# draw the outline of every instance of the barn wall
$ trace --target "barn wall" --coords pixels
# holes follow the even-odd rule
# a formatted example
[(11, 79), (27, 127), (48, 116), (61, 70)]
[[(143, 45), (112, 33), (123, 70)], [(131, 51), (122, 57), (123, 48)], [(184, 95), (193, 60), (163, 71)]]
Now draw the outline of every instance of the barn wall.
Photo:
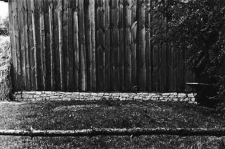
[(184, 61), (185, 53), (178, 52), (176, 49), (170, 48), (167, 43), (155, 44), (151, 43), (151, 38), (154, 34), (154, 29), (151, 25), (151, 21), (158, 21), (160, 25), (165, 25), (165, 19), (159, 19), (159, 16), (149, 13), (151, 0), (9, 0), (10, 26), (10, 31), (12, 48), (13, 66), (13, 87), (15, 91), (24, 90), (74, 91), (136, 91), (169, 92), (176, 91), (181, 92), (190, 90), (185, 86), (185, 82), (194, 80), (194, 75), (184, 69)]

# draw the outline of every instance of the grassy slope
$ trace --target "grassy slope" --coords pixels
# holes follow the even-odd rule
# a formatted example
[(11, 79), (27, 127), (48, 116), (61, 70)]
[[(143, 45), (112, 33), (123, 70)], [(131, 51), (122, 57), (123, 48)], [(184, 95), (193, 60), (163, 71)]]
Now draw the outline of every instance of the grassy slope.
[[(224, 127), (225, 123), (225, 118), (211, 110), (184, 103), (160, 102), (154, 102), (150, 101), (146, 102), (128, 101), (121, 102), (117, 101), (110, 102), (102, 101), (104, 102), (96, 101), (88, 102), (74, 101), (69, 102), (59, 102), (31, 103), (13, 104), (6, 103), (1, 105), (0, 116), (2, 120), (0, 123), (0, 129), (26, 129), (31, 126), (35, 129), (83, 129), (93, 127), (120, 128), (145, 127), (151, 128), (162, 127), (170, 127), (174, 128), (179, 127), (190, 127), (195, 128), (199, 127), (204, 128)], [(123, 137), (99, 136), (97, 137), (81, 137), (42, 138), (34, 138), (33, 147), (39, 148), (41, 145), (41, 148), (75, 148), (79, 147), (84, 148), (169, 148), (217, 148), (220, 142), (220, 138), (212, 137), (189, 137), (167, 136), (143, 136), (131, 138), (132, 137)], [(16, 144), (22, 148), (27, 148), (31, 146), (30, 139), (23, 137), (0, 137), (10, 144)], [(76, 105), (83, 105), (85, 104), (94, 105), (94, 107), (85, 108), (81, 107), (75, 108)], [(5, 148), (8, 145), (4, 145)]]

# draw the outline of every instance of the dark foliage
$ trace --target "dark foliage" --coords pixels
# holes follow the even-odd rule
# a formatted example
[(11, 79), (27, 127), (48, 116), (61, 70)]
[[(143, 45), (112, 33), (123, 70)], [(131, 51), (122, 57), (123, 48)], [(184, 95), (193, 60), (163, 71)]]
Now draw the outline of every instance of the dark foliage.
[(0, 29), (0, 35), (7, 36), (9, 35), (9, 16), (5, 17), (5, 18), (1, 20), (1, 23), (0, 26), (1, 24)]
[(152, 39), (156, 42), (160, 41), (165, 40), (169, 43), (171, 47), (184, 51), (187, 56), (186, 60), (188, 69), (190, 69), (195, 73), (197, 81), (200, 82), (212, 84), (217, 93), (215, 97), (210, 99), (217, 99), (224, 100), (225, 88), (225, 46), (225, 0), (191, 0), (187, 2), (181, 2), (181, 0), (157, 1), (158, 2), (155, 2), (153, 12), (159, 12), (167, 19), (168, 25), (162, 29), (167, 30), (167, 36), (162, 37), (162, 36), (158, 34)]

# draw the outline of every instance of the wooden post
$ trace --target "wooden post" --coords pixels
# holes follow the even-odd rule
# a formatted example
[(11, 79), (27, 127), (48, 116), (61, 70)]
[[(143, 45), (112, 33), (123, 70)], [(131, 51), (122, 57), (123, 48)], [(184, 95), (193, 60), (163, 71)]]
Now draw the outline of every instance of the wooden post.
[(95, 33), (95, 28), (96, 30), (95, 25), (95, 1), (93, 0), (89, 0), (90, 6), (90, 16), (91, 32), (91, 41), (92, 57), (93, 62), (92, 77), (93, 77), (92, 82), (92, 91), (96, 91), (97, 87), (96, 82), (96, 50), (95, 39), (96, 41), (95, 36), (96, 36)]
[(64, 57), (63, 50), (63, 1), (61, 0), (59, 0), (58, 5), (58, 24), (59, 38), (59, 42), (58, 40), (59, 44), (59, 67), (60, 67), (59, 69), (60, 73), (59, 71), (60, 81), (60, 89), (63, 90), (64, 90), (65, 85), (64, 82), (64, 70), (63, 55)]
[(85, 31), (86, 39), (85, 37), (86, 41), (87, 61), (87, 89), (88, 91), (92, 90), (92, 78), (93, 80), (92, 71), (93, 67), (92, 52), (93, 48), (92, 50), (91, 34), (91, 14), (90, 9), (91, 5), (89, 0), (87, 0), (85, 1), (86, 5), (84, 6), (86, 7), (84, 14), (85, 12)]
[(45, 90), (46, 88), (46, 40), (45, 29), (46, 31), (45, 22), (45, 15), (44, 6), (44, 2), (43, 0), (39, 0), (40, 10), (39, 8), (40, 18), (40, 48), (41, 52), (40, 53), (41, 57), (40, 55), (41, 64), (42, 80), (42, 86), (43, 88), (41, 89)]
[[(125, 3), (125, 35), (124, 39), (125, 45), (125, 90), (129, 91), (132, 87), (131, 88), (131, 84), (135, 84), (136, 76), (136, 71), (135, 72), (134, 69), (136, 70), (136, 67), (135, 65), (132, 66), (132, 62), (134, 63), (136, 62), (136, 55), (137, 54), (133, 53), (133, 57), (132, 56), (132, 50), (134, 50), (133, 48), (135, 48), (135, 46), (134, 44), (132, 48), (132, 31), (133, 30), (133, 32), (136, 32), (136, 22), (131, 22), (133, 21), (132, 16), (132, 8), (134, 7), (132, 3), (132, 0), (126, 0)], [(133, 61), (132, 61), (132, 57), (133, 59), (134, 57)], [(132, 27), (133, 25), (133, 28)]]
[(73, 38), (74, 42), (73, 40), (74, 56), (74, 90), (77, 91), (79, 90), (79, 77), (80, 63), (79, 54), (80, 56), (79, 46), (80, 48), (79, 41), (79, 31), (78, 24), (79, 26), (78, 13), (78, 0), (76, 0), (74, 3), (73, 8), (74, 6), (73, 19), (73, 32), (74, 30)]
[(119, 0), (119, 6), (118, 4), (119, 10), (119, 72), (118, 76), (120, 76), (119, 79), (119, 89), (120, 91), (124, 91), (125, 89), (125, 43), (124, 45), (125, 39), (124, 41), (125, 37), (125, 8), (124, 9), (125, 5), (124, 6), (125, 2), (124, 0)]
[(33, 55), (34, 61), (34, 74), (35, 82), (32, 82), (35, 84), (35, 88), (33, 89), (37, 90), (38, 88), (38, 80), (37, 76), (38, 78), (37, 74), (38, 70), (37, 69), (37, 50), (36, 35), (36, 31), (35, 27), (36, 29), (35, 15), (34, 8), (35, 10), (34, 4), (34, 0), (31, 0), (31, 6), (32, 16), (32, 20), (33, 36), (33, 44), (34, 48), (33, 52), (34, 56)]
[(145, 5), (145, 1), (143, 0), (139, 0), (138, 3), (139, 3), (138, 6), (138, 38), (137, 42), (138, 46), (137, 52), (138, 50), (138, 68), (137, 72), (138, 76), (138, 87), (140, 91), (145, 91), (146, 89), (146, 58), (145, 60), (146, 52), (146, 39), (145, 20), (146, 20), (145, 13), (145, 9), (146, 9)]
[(106, 57), (105, 66), (105, 90), (108, 91), (110, 90), (111, 86), (111, 37), (110, 26), (111, 28), (110, 21), (111, 17), (110, 12), (110, 1), (108, 0), (105, 1), (105, 7), (104, 5), (105, 9), (105, 35), (106, 49), (105, 53)]
[(84, 18), (84, 1), (82, 0), (78, 0), (78, 21), (79, 25), (78, 23), (79, 33), (79, 42), (80, 48), (79, 46), (80, 52), (80, 74), (79, 79), (81, 83), (79, 84), (81, 84), (80, 89), (80, 91), (86, 91), (87, 89), (87, 76), (86, 59), (86, 52), (85, 39), (85, 35)]
[(152, 80), (153, 82), (152, 77), (152, 56), (151, 58), (152, 52), (152, 44), (151, 40), (152, 34), (152, 29), (151, 22), (152, 24), (151, 20), (152, 22), (151, 13), (151, 0), (146, 0), (146, 13), (145, 11), (146, 15), (146, 56), (145, 54), (146, 60), (146, 84), (147, 88), (145, 89), (148, 91), (152, 91)]
[(97, 72), (96, 70), (97, 78), (96, 77), (97, 85), (97, 90), (104, 90), (104, 74), (103, 76), (104, 72), (104, 48), (105, 40), (104, 31), (104, 27), (103, 27), (105, 23), (104, 21), (105, 21), (103, 17), (105, 12), (101, 10), (103, 10), (103, 1), (105, 0), (99, 0), (101, 1), (96, 1), (96, 19), (95, 17), (96, 23), (96, 66)]
[(55, 90), (55, 70), (54, 57), (55, 53), (54, 50), (55, 52), (54, 47), (54, 22), (53, 18), (54, 20), (53, 12), (54, 14), (53, 8), (54, 10), (53, 6), (54, 7), (52, 0), (50, 0), (49, 3), (49, 30), (50, 28), (49, 32), (50, 36), (49, 34), (50, 38), (50, 66), (51, 72), (50, 70), (51, 78), (51, 90)]
[(119, 72), (118, 66), (119, 56), (119, 29), (118, 31), (119, 15), (118, 6), (119, 0), (114, 0), (112, 1), (111, 2), (112, 6), (111, 9), (111, 17), (112, 15), (111, 22), (112, 25), (111, 30), (111, 34), (112, 50), (111, 49), (112, 53), (111, 57), (112, 59), (112, 74), (113, 76), (111, 77), (112, 81), (112, 90), (114, 91), (118, 91), (119, 77), (121, 76), (118, 76)]
[(69, 38), (69, 34), (73, 31), (72, 30), (68, 31), (68, 26), (69, 28), (71, 21), (70, 23), (69, 12), (69, 0), (63, 0), (62, 7), (62, 22), (63, 38), (63, 47), (62, 51), (63, 55), (63, 79), (64, 87), (62, 91), (67, 91), (69, 90), (70, 74), (70, 68), (72, 68), (72, 66), (70, 64), (70, 58), (69, 45), (68, 43), (71, 38)]
[(73, 0), (69, 0), (68, 3), (68, 26), (67, 30), (68, 38), (67, 44), (68, 50), (68, 58), (69, 56), (68, 65), (68, 74), (69, 72), (67, 79), (67, 91), (74, 91), (74, 62), (73, 64), (74, 60), (74, 54), (73, 41), (74, 43), (73, 34), (74, 34), (73, 27)]

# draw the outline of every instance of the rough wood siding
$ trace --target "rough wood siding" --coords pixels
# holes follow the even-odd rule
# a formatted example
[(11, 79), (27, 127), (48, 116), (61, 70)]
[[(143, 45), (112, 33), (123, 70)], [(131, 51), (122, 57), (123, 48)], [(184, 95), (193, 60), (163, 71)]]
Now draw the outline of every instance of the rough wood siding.
[[(11, 44), (13, 61), (13, 86), (15, 91), (22, 90), (47, 90), (70, 91), (153, 91), (161, 92), (178, 91), (191, 91), (185, 86), (185, 82), (194, 80), (194, 75), (190, 72), (184, 70), (184, 58), (188, 55), (173, 48), (167, 43), (153, 44), (151, 39), (157, 31), (152, 27), (152, 21), (157, 22), (159, 26), (166, 27), (166, 20), (162, 16), (150, 13), (152, 2), (151, 0), (18, 0), (10, 0), (9, 3)], [(166, 34), (166, 32), (161, 31), (161, 34)]]

